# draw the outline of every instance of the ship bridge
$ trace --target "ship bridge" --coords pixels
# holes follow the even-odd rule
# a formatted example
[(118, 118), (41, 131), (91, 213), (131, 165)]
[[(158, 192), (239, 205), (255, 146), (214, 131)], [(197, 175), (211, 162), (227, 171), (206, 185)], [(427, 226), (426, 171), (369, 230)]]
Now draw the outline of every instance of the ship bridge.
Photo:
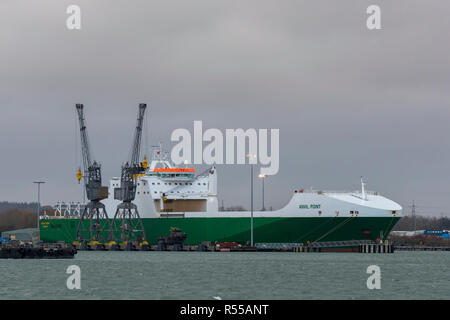
[[(202, 213), (218, 211), (217, 188), (217, 173), (215, 167), (210, 168), (198, 175), (195, 169), (188, 167), (186, 163), (182, 166), (177, 166), (172, 163), (167, 152), (163, 151), (160, 145), (153, 150), (151, 159), (146, 169), (145, 173), (139, 176), (137, 182), (137, 187), (136, 198), (134, 202), (139, 208), (142, 217), (160, 217), (184, 214), (186, 212), (195, 212)], [(110, 194), (112, 193), (111, 188), (119, 187), (120, 181), (113, 179), (110, 184)], [(107, 199), (108, 205), (114, 199)]]

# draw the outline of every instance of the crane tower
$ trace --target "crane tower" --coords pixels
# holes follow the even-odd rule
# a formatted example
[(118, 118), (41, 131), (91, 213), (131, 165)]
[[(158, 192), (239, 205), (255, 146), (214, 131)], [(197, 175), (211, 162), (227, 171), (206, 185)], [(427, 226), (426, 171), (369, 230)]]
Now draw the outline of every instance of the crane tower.
[(89, 202), (85, 207), (81, 215), (77, 229), (76, 236), (76, 241), (85, 243), (89, 242), (93, 245), (101, 244), (107, 241), (111, 240), (111, 227), (105, 207), (100, 201), (108, 197), (108, 188), (102, 185), (101, 164), (92, 159), (85, 121), (83, 104), (76, 104), (76, 108), (78, 115), (80, 131), (82, 153), (84, 174), (84, 179), (86, 194)]
[(131, 202), (135, 199), (136, 191), (136, 180), (139, 175), (145, 171), (145, 165), (139, 162), (144, 115), (146, 110), (147, 104), (140, 104), (138, 110), (137, 124), (135, 130), (131, 154), (129, 161), (123, 164), (122, 167), (120, 187), (114, 189), (114, 198), (123, 202), (118, 205), (111, 227), (114, 238), (120, 241), (126, 245), (128, 249), (132, 249), (132, 242), (138, 241), (146, 244), (144, 228), (136, 205)]

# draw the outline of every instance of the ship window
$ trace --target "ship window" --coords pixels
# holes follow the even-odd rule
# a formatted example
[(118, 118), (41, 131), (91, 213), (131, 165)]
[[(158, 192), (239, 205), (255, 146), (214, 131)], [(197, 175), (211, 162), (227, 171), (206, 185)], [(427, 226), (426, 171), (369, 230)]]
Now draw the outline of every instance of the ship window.
[(353, 215), (354, 213), (354, 211), (350, 211), (350, 214)]
[(155, 185), (154, 181), (152, 184), (153, 185)]
[(159, 181), (157, 184), (160, 185)]

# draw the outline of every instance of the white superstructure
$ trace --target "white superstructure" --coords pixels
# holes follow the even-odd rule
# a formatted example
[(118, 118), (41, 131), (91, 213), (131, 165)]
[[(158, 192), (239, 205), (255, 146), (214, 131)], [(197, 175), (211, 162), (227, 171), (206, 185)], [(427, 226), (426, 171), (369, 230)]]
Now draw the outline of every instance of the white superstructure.
[[(134, 202), (138, 207), (141, 218), (157, 218), (166, 215), (174, 215), (187, 212), (196, 212), (209, 213), (218, 212), (217, 185), (217, 172), (214, 166), (197, 176), (195, 169), (184, 167), (175, 167), (169, 159), (167, 154), (160, 148), (153, 150), (152, 159), (144, 174), (137, 178), (137, 186), (136, 197)], [(103, 201), (107, 208), (107, 212), (115, 212), (116, 208), (120, 201), (114, 199), (114, 189), (120, 187), (120, 178), (112, 178), (109, 184), (109, 197)]]
[[(142, 218), (179, 217), (249, 217), (249, 212), (218, 211), (217, 184), (217, 170), (214, 166), (197, 176), (195, 170), (187, 167), (177, 167), (172, 164), (167, 154), (160, 148), (153, 151), (153, 156), (144, 174), (137, 178), (137, 189), (135, 202)], [(361, 179), (361, 191), (355, 192), (336, 192), (296, 190), (290, 202), (284, 207), (276, 211), (266, 211), (254, 212), (254, 217), (391, 217), (397, 217), (402, 215), (402, 206), (374, 192), (365, 191), (365, 184)], [(114, 199), (114, 188), (120, 187), (120, 178), (112, 178), (109, 185), (109, 198), (103, 201), (107, 208), (107, 212), (114, 213), (120, 201)]]

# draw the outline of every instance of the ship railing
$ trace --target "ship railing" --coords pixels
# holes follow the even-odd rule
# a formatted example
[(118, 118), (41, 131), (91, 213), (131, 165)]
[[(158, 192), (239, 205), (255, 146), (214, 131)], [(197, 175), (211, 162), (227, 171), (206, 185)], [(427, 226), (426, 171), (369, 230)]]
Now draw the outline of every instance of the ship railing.
[(208, 197), (208, 193), (206, 192), (202, 192), (182, 193), (178, 193), (169, 191), (167, 192), (166, 193), (166, 197), (168, 200), (185, 199), (198, 199), (200, 200), (205, 198)]
[(282, 249), (289, 250), (295, 247), (298, 247), (303, 246), (303, 243), (255, 243), (255, 246), (259, 249), (276, 249), (280, 250)]
[[(346, 241), (338, 241), (318, 242), (314, 242), (307, 245), (307, 246), (312, 247), (322, 248), (339, 247), (353, 247), (361, 245), (370, 244), (375, 243), (371, 240), (350, 240)], [(304, 243), (256, 243), (255, 246), (260, 249), (274, 249), (283, 250), (281, 249), (289, 250), (296, 247), (300, 247), (305, 246)]]
[(371, 240), (349, 240), (347, 241), (338, 241), (318, 242), (314, 242), (309, 244), (310, 247), (351, 247), (368, 244), (372, 244), (375, 243)]
[[(307, 189), (303, 189), (305, 190), (301, 190), (300, 193), (305, 193), (324, 194), (345, 194), (362, 195), (361, 190), (356, 190), (351, 191), (345, 190), (323, 190)], [(380, 193), (376, 191), (366, 191), (364, 192), (368, 195), (380, 195)]]
[(85, 205), (80, 202), (67, 202), (59, 201), (53, 207), (54, 211), (54, 215), (46, 215), (47, 220), (48, 219), (52, 219), (77, 218), (81, 217), (81, 215), (85, 207)]
[(164, 181), (192, 181), (194, 180), (194, 176), (192, 173), (186, 174), (180, 173), (182, 174), (176, 175), (172, 174), (172, 175), (161, 173), (151, 173), (148, 175), (152, 175), (157, 176), (160, 178)]

